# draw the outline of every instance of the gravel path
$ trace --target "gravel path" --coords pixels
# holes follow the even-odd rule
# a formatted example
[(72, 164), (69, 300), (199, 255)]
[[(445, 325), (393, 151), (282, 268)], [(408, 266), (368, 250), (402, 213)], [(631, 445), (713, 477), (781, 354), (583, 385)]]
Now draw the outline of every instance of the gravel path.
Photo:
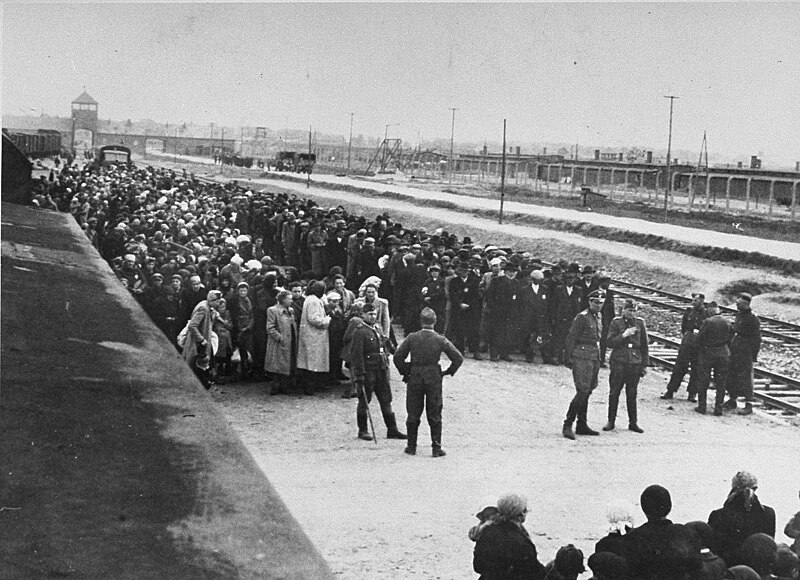
[[(700, 417), (685, 400), (661, 401), (658, 397), (668, 377), (653, 370), (640, 385), (639, 405), (642, 436), (628, 431), (622, 404), (617, 431), (571, 442), (560, 436), (561, 421), (573, 392), (570, 373), (566, 368), (513, 363), (468, 360), (454, 378), (445, 380), (444, 441), (447, 457), (433, 460), (426, 444), (429, 431), (422, 423), (418, 456), (405, 456), (402, 442), (387, 440), (376, 405), (372, 409), (379, 435), (378, 445), (356, 439), (355, 401), (339, 399), (339, 390), (309, 397), (267, 396), (262, 384), (227, 385), (213, 395), (233, 427), (337, 575), (344, 579), (459, 579), (476, 577), (471, 568), (472, 542), (466, 537), (476, 512), (504, 492), (515, 491), (529, 497), (531, 513), (526, 523), (543, 561), (553, 558), (559, 546), (574, 542), (588, 557), (606, 525), (605, 513), (609, 504), (627, 504), (639, 524), (644, 519), (637, 505), (640, 492), (651, 483), (663, 484), (673, 493), (673, 521), (705, 520), (712, 509), (719, 507), (729, 491), (730, 478), (740, 469), (749, 469), (759, 477), (759, 496), (777, 510), (778, 532), (797, 509), (799, 439), (796, 428), (781, 425), (759, 416)], [(607, 369), (601, 370), (600, 385), (590, 402), (589, 421), (597, 428), (604, 422), (608, 388)], [(393, 377), (394, 408), (400, 422), (405, 420), (405, 385)]]

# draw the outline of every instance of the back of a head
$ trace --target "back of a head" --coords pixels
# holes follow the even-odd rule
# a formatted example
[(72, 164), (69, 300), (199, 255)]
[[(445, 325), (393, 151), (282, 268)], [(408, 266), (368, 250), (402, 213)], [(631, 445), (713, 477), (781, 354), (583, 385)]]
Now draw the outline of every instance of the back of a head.
[(587, 563), (593, 574), (595, 580), (627, 580), (628, 576), (627, 571), (627, 565), (625, 559), (615, 554), (608, 552), (597, 552), (590, 556)]
[(640, 500), (640, 504), (643, 511), (648, 518), (661, 518), (665, 517), (670, 513), (672, 506), (669, 491), (665, 488), (659, 485), (654, 484), (647, 487), (642, 493)]
[(773, 538), (763, 533), (757, 533), (749, 536), (744, 540), (739, 549), (739, 554), (741, 563), (753, 569), (761, 576), (765, 576), (770, 573), (777, 554), (777, 545)]
[(772, 574), (777, 577), (782, 578), (797, 578), (800, 570), (800, 557), (796, 554), (787, 545), (781, 545), (778, 549), (772, 569)]
[(506, 520), (512, 520), (522, 515), (527, 509), (527, 499), (517, 494), (511, 493), (502, 495), (498, 500), (497, 507), (502, 518)]
[(690, 521), (683, 525), (694, 535), (697, 540), (701, 549), (704, 548), (708, 548), (715, 552), (714, 546), (711, 545), (714, 543), (714, 533), (711, 527), (705, 521)]
[(729, 568), (725, 578), (732, 580), (762, 580), (758, 573), (750, 567), (746, 565), (737, 565)]
[(577, 548), (572, 544), (569, 544), (560, 548), (556, 555), (554, 565), (556, 570), (562, 577), (572, 579), (577, 578), (577, 576), (585, 571), (584, 562), (584, 557), (582, 551)]

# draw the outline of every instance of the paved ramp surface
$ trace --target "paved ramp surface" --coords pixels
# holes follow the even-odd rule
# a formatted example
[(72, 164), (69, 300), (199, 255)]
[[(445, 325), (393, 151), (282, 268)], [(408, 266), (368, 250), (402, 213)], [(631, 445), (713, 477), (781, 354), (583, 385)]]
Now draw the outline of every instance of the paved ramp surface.
[(2, 384), (0, 392), (0, 579), (59, 577), (111, 579), (124, 578), (192, 579), (205, 578), (330, 578), (332, 573), (193, 374), (89, 244), (72, 217), (2, 203)]

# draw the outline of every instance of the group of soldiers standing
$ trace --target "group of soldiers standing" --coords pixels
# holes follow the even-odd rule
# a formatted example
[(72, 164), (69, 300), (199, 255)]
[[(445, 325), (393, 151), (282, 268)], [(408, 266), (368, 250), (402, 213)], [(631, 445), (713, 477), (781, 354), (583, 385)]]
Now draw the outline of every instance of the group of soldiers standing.
[[(737, 414), (748, 415), (752, 413), (753, 391), (753, 366), (757, 359), (761, 344), (760, 321), (750, 308), (752, 297), (749, 293), (740, 293), (736, 300), (737, 312), (733, 325), (721, 315), (718, 304), (714, 301), (704, 304), (704, 294), (694, 293), (692, 305), (685, 312), (682, 319), (682, 339), (678, 355), (666, 391), (660, 398), (668, 400), (673, 398), (687, 372), (690, 376), (687, 388), (689, 401), (698, 403), (695, 410), (702, 415), (707, 412), (707, 392), (713, 376), (715, 390), (714, 415), (721, 416), (724, 410), (737, 410)], [(744, 397), (744, 408), (738, 408), (737, 397)], [(729, 397), (725, 401), (726, 391)]]

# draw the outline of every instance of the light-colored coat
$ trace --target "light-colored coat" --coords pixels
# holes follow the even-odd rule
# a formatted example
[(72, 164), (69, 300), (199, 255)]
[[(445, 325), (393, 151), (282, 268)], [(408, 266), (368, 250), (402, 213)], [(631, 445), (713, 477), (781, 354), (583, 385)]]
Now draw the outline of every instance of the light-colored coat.
[(328, 329), (330, 322), (330, 317), (325, 314), (325, 309), (322, 299), (310, 294), (304, 301), (300, 324), (297, 363), (297, 368), (317, 372), (329, 372), (329, 352)]
[(192, 312), (188, 325), (188, 329), (186, 341), (182, 353), (183, 358), (191, 364), (193, 360), (197, 355), (197, 343), (203, 340), (207, 341), (207, 354), (211, 357), (211, 335), (213, 323), (213, 316), (214, 312), (209, 305), (208, 300), (201, 300), (195, 307)]
[[(267, 343), (264, 369), (268, 372), (289, 376), (291, 373), (292, 341), (292, 328), (296, 325), (292, 309), (278, 304), (267, 309), (266, 320)], [(297, 331), (295, 327), (295, 336)]]

